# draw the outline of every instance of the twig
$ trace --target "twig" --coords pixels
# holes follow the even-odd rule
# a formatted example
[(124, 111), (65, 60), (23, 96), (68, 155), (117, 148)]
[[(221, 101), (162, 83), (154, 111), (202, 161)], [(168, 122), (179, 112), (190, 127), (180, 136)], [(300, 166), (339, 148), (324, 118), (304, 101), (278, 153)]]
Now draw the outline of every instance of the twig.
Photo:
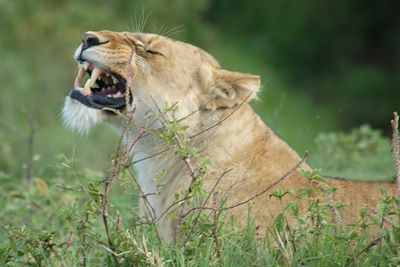
[[(190, 157), (186, 156), (185, 155), (182, 159), (186, 165), (189, 171), (191, 178), (192, 178), (189, 186), (188, 191), (190, 193), (195, 182), (196, 182), (197, 178), (195, 174), (194, 168), (191, 162)], [(163, 120), (161, 121), (162, 125), (166, 128), (165, 124), (169, 122), (164, 113), (163, 113), (153, 97), (151, 97), (154, 104)], [(172, 128), (171, 130), (172, 132), (175, 140), (179, 148), (180, 149), (184, 149), (184, 146), (182, 141), (176, 132)]]
[[(124, 131), (121, 135), (117, 144), (115, 156), (114, 161), (114, 167), (112, 171), (111, 175), (106, 178), (102, 198), (102, 215), (104, 227), (105, 229), (109, 247), (114, 251), (114, 247), (110, 233), (108, 223), (108, 219), (109, 213), (108, 215), (109, 203), (109, 194), (110, 194), (113, 182), (116, 180), (123, 166), (123, 162), (120, 157), (121, 151), (121, 147), (124, 135), (129, 132), (129, 127), (132, 119), (128, 119), (125, 125)], [(113, 253), (112, 256), (116, 266), (119, 266), (118, 259)]]
[(225, 210), (232, 209), (244, 204), (245, 204), (262, 195), (270, 190), (278, 184), (280, 183), (292, 175), (306, 160), (308, 156), (308, 152), (306, 152), (302, 159), (290, 170), (286, 173), (280, 178), (263, 190), (244, 201), (240, 202), (237, 203), (231, 206), (222, 209)]
[(379, 236), (379, 237), (375, 239), (367, 246), (363, 249), (353, 258), (348, 259), (346, 263), (345, 262), (345, 266), (347, 266), (356, 259), (362, 254), (365, 252), (366, 252), (372, 247), (377, 245), (381, 243), (382, 237), (383, 236)]
[(238, 105), (225, 117), (216, 123), (197, 133), (190, 136), (190, 139), (202, 134), (216, 127), (221, 124), (235, 113), (247, 100), (253, 93), (251, 93)]
[(190, 195), (188, 196), (187, 196), (174, 202), (164, 210), (162, 214), (157, 218), (157, 222), (158, 221), (164, 217), (168, 212), (171, 209), (175, 206), (185, 201), (189, 200), (192, 196)]
[(146, 206), (148, 210), (148, 212), (152, 221), (155, 222), (156, 218), (156, 213), (154, 208), (149, 201), (147, 197), (148, 196), (151, 194), (145, 194), (143, 190), (141, 189), (140, 185), (137, 181), (134, 175), (134, 174), (130, 168), (128, 168), (128, 171), (132, 177), (135, 184), (138, 188), (140, 192), (140, 196), (144, 199)]
[[(202, 110), (200, 109), (202, 108), (199, 108), (197, 109), (185, 116), (178, 119), (177, 118), (177, 122), (179, 122), (183, 121), (188, 118), (192, 116)], [(212, 100), (210, 100), (206, 102), (205, 105), (209, 104)]]
[(160, 151), (149, 156), (133, 161), (132, 164), (135, 164), (145, 160), (150, 159), (157, 156), (170, 150), (172, 148), (167, 148), (165, 149)]
[[(207, 203), (211, 196), (214, 192), (219, 183), (226, 174), (227, 174), (234, 169), (229, 169), (227, 167), (219, 177), (211, 190), (208, 194), (206, 198), (203, 203), (202, 208), (201, 206), (200, 210), (195, 218), (192, 222), (192, 229), (194, 229), (200, 217), (202, 211), (204, 210)], [(190, 231), (186, 237), (184, 244), (186, 244), (190, 238), (192, 231)], [(189, 212), (183, 215), (182, 213), (182, 219), (184, 219), (189, 213)], [(215, 195), (214, 196), (215, 198)]]
[[(115, 163), (113, 171), (111, 175), (106, 179), (104, 189), (102, 201), (102, 214), (103, 222), (107, 237), (108, 241), (108, 244), (111, 249), (114, 250), (114, 246), (111, 237), (108, 224), (108, 219), (109, 213), (108, 215), (109, 204), (108, 202), (109, 196), (112, 186), (113, 181), (117, 178), (120, 171), (121, 164), (118, 158), (118, 156), (116, 156), (115, 160), (114, 158)], [(118, 267), (118, 260), (114, 254), (112, 254), (115, 263)]]
[[(307, 151), (304, 156), (301, 160), (301, 161), (296, 164), (293, 168), (286, 173), (280, 178), (263, 190), (257, 193), (251, 197), (244, 201), (239, 202), (230, 206), (223, 208), (220, 209), (220, 211), (223, 211), (235, 208), (242, 205), (247, 203), (264, 194), (280, 183), (284, 180), (290, 177), (293, 173), (295, 171), (306, 161), (308, 155)], [(206, 207), (203, 206), (199, 207), (194, 207), (187, 211), (185, 215), (186, 216), (190, 213), (196, 210), (211, 210), (212, 212), (213, 208), (211, 207)]]
[(397, 112), (394, 112), (394, 118), (391, 122), (392, 128), (392, 153), (395, 167), (396, 175), (396, 184), (399, 197), (400, 195), (400, 143), (398, 127), (399, 121), (399, 117)]

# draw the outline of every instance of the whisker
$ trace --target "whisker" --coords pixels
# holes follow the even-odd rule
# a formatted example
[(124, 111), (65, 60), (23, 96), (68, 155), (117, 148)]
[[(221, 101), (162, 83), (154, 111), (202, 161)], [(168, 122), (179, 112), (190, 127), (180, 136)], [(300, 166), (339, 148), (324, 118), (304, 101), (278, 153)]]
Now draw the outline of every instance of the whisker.
[(154, 31), (159, 35), (164, 35), (161, 33), (165, 30), (166, 24), (164, 23), (159, 29), (158, 31)]
[(176, 34), (180, 32), (181, 32), (185, 31), (184, 26), (185, 25), (180, 25), (173, 27), (162, 34), (163, 35), (167, 37), (171, 37)]

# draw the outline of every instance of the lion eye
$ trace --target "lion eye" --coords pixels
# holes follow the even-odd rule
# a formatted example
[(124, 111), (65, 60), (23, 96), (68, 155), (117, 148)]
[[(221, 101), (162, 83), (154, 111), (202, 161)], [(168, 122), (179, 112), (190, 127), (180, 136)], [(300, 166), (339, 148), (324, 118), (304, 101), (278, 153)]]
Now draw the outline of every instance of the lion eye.
[(147, 53), (148, 53), (156, 55), (161, 55), (163, 54), (157, 51), (148, 49), (149, 50), (144, 51)]

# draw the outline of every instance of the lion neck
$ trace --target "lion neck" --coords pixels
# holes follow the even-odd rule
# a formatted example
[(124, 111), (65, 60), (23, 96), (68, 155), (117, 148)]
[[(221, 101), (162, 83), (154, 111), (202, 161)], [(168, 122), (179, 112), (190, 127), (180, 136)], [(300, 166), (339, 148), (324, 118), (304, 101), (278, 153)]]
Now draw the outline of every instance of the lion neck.
[[(250, 146), (255, 147), (254, 143), (260, 138), (264, 138), (268, 136), (270, 131), (253, 111), (249, 105), (245, 104), (238, 109), (204, 110), (200, 110), (197, 114), (193, 114), (194, 118), (186, 118), (192, 121), (197, 121), (197, 124), (191, 128), (185, 133), (189, 136), (194, 136), (191, 141), (191, 145), (197, 149), (202, 156), (210, 158), (211, 162), (211, 172), (224, 167), (224, 163), (240, 154)], [(178, 191), (178, 188), (186, 188), (190, 182), (190, 175), (183, 159), (176, 155), (173, 149), (168, 149), (162, 141), (156, 136), (148, 135), (136, 143), (133, 157), (133, 161), (138, 174), (138, 181), (144, 193), (150, 195), (149, 201), (153, 203), (156, 210), (162, 210), (163, 202), (167, 202), (167, 195), (174, 196), (173, 192)], [(159, 180), (162, 180), (163, 187), (158, 187)], [(135, 140), (135, 136), (131, 136), (129, 140)], [(157, 196), (153, 194), (158, 191), (161, 193)]]

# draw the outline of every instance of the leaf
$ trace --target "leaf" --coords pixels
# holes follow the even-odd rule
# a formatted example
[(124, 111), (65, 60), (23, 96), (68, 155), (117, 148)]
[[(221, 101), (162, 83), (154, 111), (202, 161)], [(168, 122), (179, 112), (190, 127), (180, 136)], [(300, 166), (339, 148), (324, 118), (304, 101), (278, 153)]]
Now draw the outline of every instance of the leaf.
[(286, 219), (283, 213), (281, 213), (275, 218), (274, 222), (274, 226), (276, 230), (279, 234), (282, 234), (286, 226)]

